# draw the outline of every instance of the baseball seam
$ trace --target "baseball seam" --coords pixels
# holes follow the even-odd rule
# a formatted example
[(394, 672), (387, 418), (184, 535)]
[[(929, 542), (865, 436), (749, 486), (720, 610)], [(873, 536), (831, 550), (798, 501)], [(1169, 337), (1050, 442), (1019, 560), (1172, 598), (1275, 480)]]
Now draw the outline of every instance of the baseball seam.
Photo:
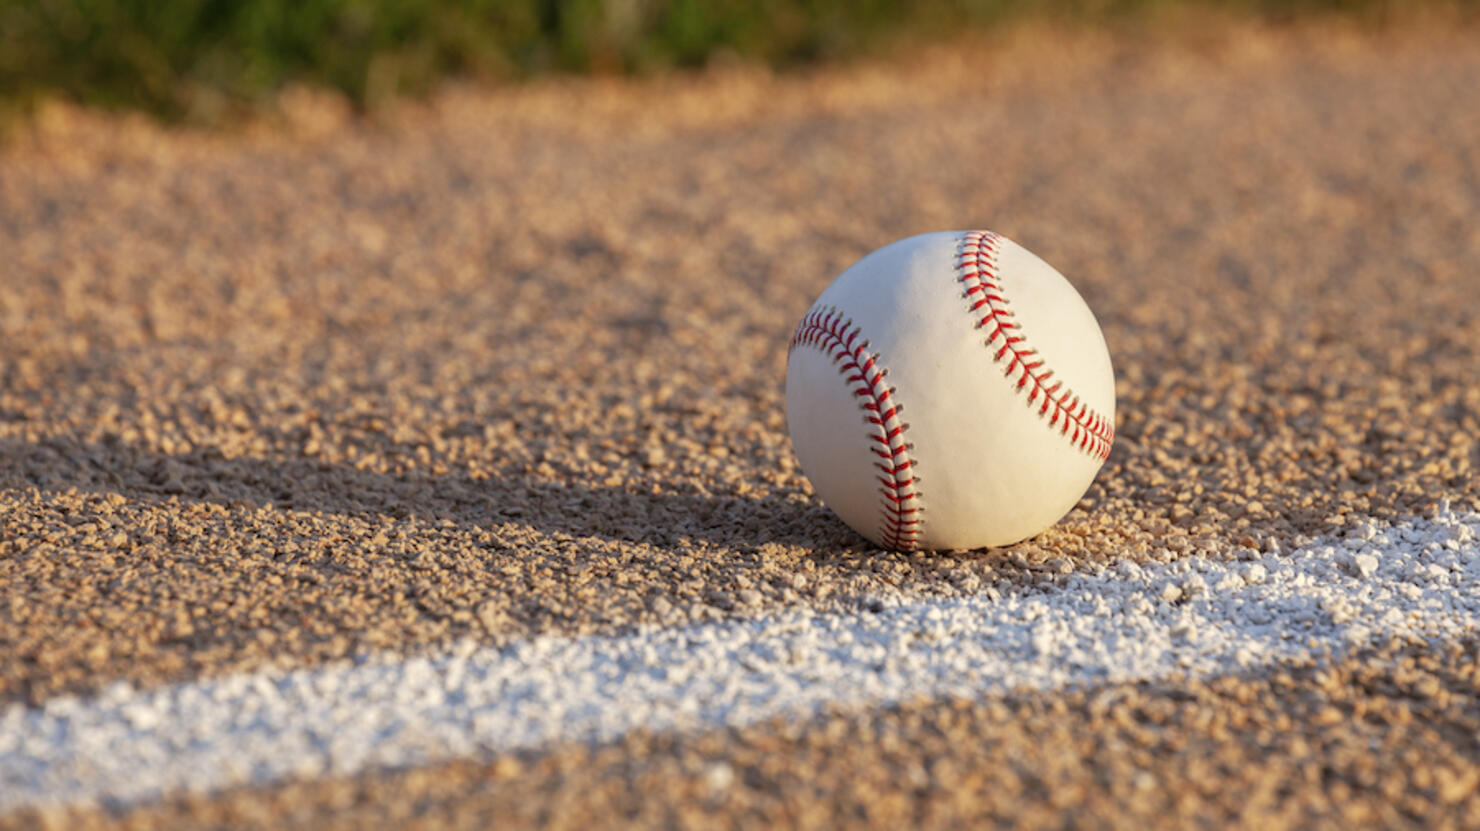
[(973, 231), (965, 234), (958, 246), (957, 268), (972, 315), (981, 315), (975, 326), (988, 331), (985, 343), (993, 352), (994, 363), (1006, 363), (1004, 373), (1010, 382), (1015, 382), (1015, 392), (1027, 392), (1027, 403), (1030, 408), (1037, 404), (1038, 415), (1080, 450), (1102, 462), (1108, 458), (1114, 437), (1114, 424), (1086, 403), (1045, 365), (1045, 360), (1030, 346), (1012, 310), (996, 261), (999, 235), (989, 231)]
[(810, 311), (797, 326), (790, 343), (788, 354), (800, 345), (815, 348), (829, 356), (859, 401), (868, 429), (868, 436), (880, 487), (880, 540), (886, 547), (913, 551), (923, 525), (923, 511), (914, 462), (910, 454), (912, 445), (903, 439), (909, 425), (900, 418), (903, 407), (895, 401), (896, 389), (883, 383), (888, 371), (879, 361), (879, 355), (866, 352), (869, 342), (861, 337), (861, 329), (834, 307), (817, 307)]

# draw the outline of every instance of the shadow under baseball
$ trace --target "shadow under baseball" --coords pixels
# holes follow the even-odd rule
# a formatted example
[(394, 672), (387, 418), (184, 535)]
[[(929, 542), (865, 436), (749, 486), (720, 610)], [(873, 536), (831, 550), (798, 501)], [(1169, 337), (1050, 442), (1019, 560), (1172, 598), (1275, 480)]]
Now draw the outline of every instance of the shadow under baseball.
[(770, 542), (818, 549), (867, 548), (867, 542), (853, 534), (817, 501), (797, 494), (767, 493), (751, 496), (720, 492), (704, 493), (683, 484), (660, 492), (645, 492), (637, 487), (611, 487), (580, 481), (548, 482), (506, 468), (484, 479), (457, 473), (434, 475), (418, 472), (385, 473), (303, 458), (226, 457), (209, 447), (174, 455), (121, 443), (104, 444), (52, 439), (37, 443), (0, 441), (0, 458), (8, 459), (6, 480), (52, 492), (73, 489), (98, 493), (117, 493), (128, 499), (149, 502), (204, 502), (230, 506), (271, 506), (288, 511), (315, 511), (348, 516), (449, 520), (462, 527), (487, 529), (512, 523), (543, 533), (669, 546), (687, 539), (731, 547), (753, 547)]

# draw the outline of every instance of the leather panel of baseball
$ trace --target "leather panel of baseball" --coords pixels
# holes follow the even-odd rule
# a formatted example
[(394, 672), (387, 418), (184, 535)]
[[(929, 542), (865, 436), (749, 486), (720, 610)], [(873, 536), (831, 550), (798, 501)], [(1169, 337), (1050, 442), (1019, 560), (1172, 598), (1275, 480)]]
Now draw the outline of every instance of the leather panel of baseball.
[[(786, 380), (788, 430), (804, 472), (823, 501), (850, 526), (880, 546), (905, 549), (965, 549), (1005, 545), (1036, 535), (1062, 518), (1083, 495), (1107, 456), (1114, 423), (1114, 377), (1107, 346), (1091, 310), (1063, 276), (1023, 247), (988, 232), (938, 232), (900, 240), (871, 253), (844, 271), (819, 297), (793, 339)], [(886, 425), (869, 421), (892, 407), (900, 409)], [(973, 274), (992, 286), (968, 295)], [(995, 298), (990, 305), (971, 310), (986, 294)], [(851, 352), (843, 338), (856, 332)]]

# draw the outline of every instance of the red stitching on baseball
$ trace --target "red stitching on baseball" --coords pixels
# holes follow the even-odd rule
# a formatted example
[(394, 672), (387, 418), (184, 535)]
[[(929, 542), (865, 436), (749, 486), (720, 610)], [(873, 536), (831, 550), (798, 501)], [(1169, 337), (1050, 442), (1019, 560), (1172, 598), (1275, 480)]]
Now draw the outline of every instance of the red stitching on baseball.
[(959, 281), (965, 286), (965, 296), (972, 300), (967, 311), (982, 314), (977, 327), (990, 330), (984, 344), (990, 347), (1000, 345), (993, 354), (994, 361), (1000, 363), (1007, 357), (1005, 374), (1018, 391), (1027, 389), (1027, 403), (1031, 407), (1042, 394), (1043, 402), (1038, 408), (1039, 417), (1047, 416), (1049, 427), (1068, 437), (1074, 446), (1103, 462), (1108, 458), (1114, 437), (1114, 426), (1099, 413), (1093, 410), (1060, 381), (1048, 382), (1054, 375), (1034, 349), (1029, 349), (1010, 308), (995, 261), (999, 235), (985, 231), (971, 231), (964, 236), (958, 248)]
[(913, 550), (922, 525), (918, 477), (914, 475), (915, 461), (908, 456), (910, 446), (903, 438), (909, 425), (898, 418), (903, 408), (892, 401), (894, 389), (882, 383), (887, 372), (879, 366), (878, 355), (865, 352), (868, 342), (859, 338), (860, 329), (835, 308), (825, 308), (811, 310), (800, 322), (791, 339), (789, 351), (801, 345), (816, 348), (829, 356), (861, 402), (869, 432), (870, 450), (881, 459), (873, 464), (880, 473), (881, 541), (889, 548)]

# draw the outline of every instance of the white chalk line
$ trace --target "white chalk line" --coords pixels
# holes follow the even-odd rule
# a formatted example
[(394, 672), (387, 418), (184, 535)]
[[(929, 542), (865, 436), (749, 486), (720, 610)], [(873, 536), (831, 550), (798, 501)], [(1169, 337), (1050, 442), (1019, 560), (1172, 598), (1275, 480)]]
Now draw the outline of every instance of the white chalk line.
[(1454, 639), (1480, 632), (1480, 515), (1450, 513), (1445, 505), (1433, 519), (1413, 519), (1395, 526), (1368, 524), (1292, 551), (1223, 559), (1189, 557), (1165, 564), (1122, 563), (1061, 576), (1049, 586), (991, 589), (970, 598), (917, 601), (881, 597), (879, 613), (825, 614), (800, 610), (767, 617), (619, 636), (537, 637), (500, 650), (468, 644), (436, 657), (379, 656), (313, 669), (260, 672), (140, 690), (120, 681), (93, 698), (57, 697), (36, 709), (17, 704), (0, 711), (0, 812), (96, 805), (121, 808), (174, 794), (472, 759), (575, 741), (606, 742), (637, 729), (672, 731), (741, 727), (777, 717), (805, 718), (825, 707), (884, 706), (914, 697), (975, 697), (1014, 690), (1057, 690), (1096, 684), (1237, 673), (1284, 662), (1343, 655), (1378, 638)]

